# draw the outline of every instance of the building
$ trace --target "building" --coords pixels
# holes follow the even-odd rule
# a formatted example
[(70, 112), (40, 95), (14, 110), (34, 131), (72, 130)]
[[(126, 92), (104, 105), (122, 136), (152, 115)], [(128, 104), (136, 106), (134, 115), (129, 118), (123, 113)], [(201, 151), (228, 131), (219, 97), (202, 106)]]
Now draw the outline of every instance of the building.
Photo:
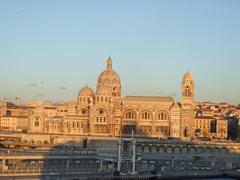
[(224, 139), (226, 139), (228, 136), (228, 121), (223, 117), (217, 117), (217, 138)]
[(222, 116), (204, 116), (200, 115), (200, 116), (197, 115), (194, 119), (194, 128), (195, 130), (194, 137), (214, 138), (221, 139), (226, 139), (228, 136), (228, 123), (227, 119)]
[[(225, 119), (213, 118), (216, 114), (211, 112), (216, 111), (216, 104), (210, 103), (199, 103), (195, 104), (194, 99), (195, 91), (195, 87), (193, 79), (189, 71), (183, 76), (181, 92), (182, 96), (180, 104), (171, 97), (151, 96), (131, 96), (121, 97), (121, 90), (122, 86), (120, 77), (117, 72), (113, 69), (111, 56), (107, 61), (107, 68), (99, 75), (95, 92), (88, 85), (80, 90), (76, 102), (63, 103), (55, 106), (48, 102), (32, 102), (25, 106), (19, 106), (9, 103), (2, 103), (1, 114), (1, 130), (8, 130), (27, 129), (28, 132), (39, 134), (80, 135), (78, 136), (108, 137), (131, 136), (133, 132), (136, 136), (143, 137), (165, 138), (170, 137), (177, 138), (183, 140), (190, 140), (195, 137), (226, 138), (227, 128)], [(221, 104), (225, 108), (228, 104)], [(21, 116), (26, 118), (18, 118)], [(28, 126), (26, 127), (26, 120)]]
[(194, 112), (194, 82), (189, 71), (184, 75), (182, 83), (182, 98), (181, 103), (176, 102), (172, 97), (138, 96), (131, 96), (121, 97), (121, 79), (117, 72), (113, 70), (111, 56), (107, 61), (107, 67), (98, 77), (95, 93), (91, 88), (87, 86), (81, 89), (79, 92), (76, 103), (71, 103), (63, 104), (57, 107), (36, 107), (33, 112), (29, 117), (29, 129), (30, 133), (79, 135), (88, 136), (117, 137), (121, 135), (131, 135), (132, 132), (138, 136), (144, 136), (162, 138), (170, 137), (179, 138), (186, 140), (190, 140), (194, 134), (193, 126)]
[(0, 118), (0, 128), (1, 130), (14, 131), (19, 131), (28, 130), (28, 117), (26, 116), (3, 116), (1, 117)]

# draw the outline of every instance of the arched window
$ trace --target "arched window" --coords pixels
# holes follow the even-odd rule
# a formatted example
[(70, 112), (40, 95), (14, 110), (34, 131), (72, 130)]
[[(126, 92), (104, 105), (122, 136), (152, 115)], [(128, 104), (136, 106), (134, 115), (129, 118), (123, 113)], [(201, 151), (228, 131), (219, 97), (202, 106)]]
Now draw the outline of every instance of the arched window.
[(35, 123), (35, 127), (39, 127), (39, 123), (40, 124), (38, 120), (36, 120)]
[(11, 116), (12, 114), (13, 113), (9, 110), (7, 110), (6, 113), (7, 116)]
[(126, 112), (125, 110), (124, 117), (126, 119), (136, 119), (136, 113), (132, 110), (127, 110)]
[(188, 129), (187, 126), (184, 130), (184, 137), (188, 137), (189, 135)]
[(75, 122), (72, 122), (72, 128), (75, 128)]
[(190, 97), (192, 96), (192, 94), (189, 86), (186, 86), (186, 87), (183, 94), (185, 95), (183, 96)]
[(148, 120), (152, 118), (150, 112), (146, 111), (143, 111), (141, 114), (141, 119)]
[(159, 112), (157, 116), (157, 119), (160, 120), (168, 120), (169, 118), (167, 113), (165, 112)]
[(106, 123), (107, 121), (107, 119), (108, 115), (106, 110), (102, 109), (98, 109), (95, 114), (97, 124), (98, 123)]

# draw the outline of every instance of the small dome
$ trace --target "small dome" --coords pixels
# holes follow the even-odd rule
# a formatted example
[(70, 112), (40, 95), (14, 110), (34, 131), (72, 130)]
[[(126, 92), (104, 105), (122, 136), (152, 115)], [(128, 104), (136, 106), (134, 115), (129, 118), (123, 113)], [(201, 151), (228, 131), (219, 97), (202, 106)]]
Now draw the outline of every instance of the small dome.
[(93, 97), (94, 96), (94, 92), (93, 91), (90, 87), (87, 86), (83, 88), (79, 91), (79, 96), (92, 96)]

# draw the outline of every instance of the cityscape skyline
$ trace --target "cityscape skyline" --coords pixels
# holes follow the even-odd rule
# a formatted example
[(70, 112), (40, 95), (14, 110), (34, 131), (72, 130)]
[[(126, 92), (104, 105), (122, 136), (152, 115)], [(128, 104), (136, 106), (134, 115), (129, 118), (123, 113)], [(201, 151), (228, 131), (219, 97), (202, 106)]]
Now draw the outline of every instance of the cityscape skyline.
[(29, 0), (0, 0), (0, 161), (0, 180), (7, 180), (50, 180), (111, 179), (233, 179), (240, 179), (240, 86), (239, 82), (240, 72), (240, 0), (204, 0), (200, 1), (184, 0), (123, 0), (119, 1), (107, 0), (43, 0), (39, 1)]
[(16, 97), (21, 97), (23, 103), (36, 100), (48, 100), (52, 102), (69, 101), (74, 101), (79, 90), (87, 84), (95, 90), (97, 75), (104, 67), (109, 54), (112, 56), (114, 69), (118, 72), (122, 80), (123, 96), (130, 95), (159, 96), (173, 96), (176, 100), (180, 101), (182, 75), (189, 69), (196, 83), (196, 101), (203, 101), (226, 102), (237, 105), (240, 98), (240, 86), (237, 82), (240, 75), (238, 68), (240, 64), (239, 39), (240, 26), (238, 21), (240, 14), (238, 1), (208, 1), (207, 6), (205, 2), (175, 1), (169, 2), (159, 1), (152, 1), (148, 3), (142, 1), (138, 4), (125, 1), (117, 3), (105, 0), (101, 3), (81, 2), (73, 1), (69, 4), (62, 1), (58, 4), (45, 1), (36, 3), (29, 1), (23, 3), (13, 2), (1, 2), (0, 11), (0, 17), (2, 24), (0, 31), (0, 50), (1, 82), (0, 97), (14, 101)]

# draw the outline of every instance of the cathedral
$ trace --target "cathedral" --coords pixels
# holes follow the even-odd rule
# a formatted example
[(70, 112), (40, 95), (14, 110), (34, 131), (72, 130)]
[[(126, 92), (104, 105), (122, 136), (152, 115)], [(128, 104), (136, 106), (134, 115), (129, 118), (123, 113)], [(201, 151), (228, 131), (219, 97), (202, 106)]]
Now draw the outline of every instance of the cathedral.
[(182, 82), (182, 98), (180, 103), (176, 102), (172, 97), (148, 96), (131, 96), (121, 97), (121, 79), (117, 72), (113, 69), (113, 65), (111, 57), (108, 57), (106, 68), (98, 77), (95, 93), (90, 87), (86, 86), (80, 90), (76, 102), (62, 106), (56, 107), (35, 108), (32, 115), (29, 118), (29, 131), (33, 133), (77, 135), (99, 137), (109, 137), (130, 136), (133, 132), (135, 136), (144, 137), (149, 137), (162, 138), (171, 137), (186, 140), (190, 140), (194, 134), (193, 125), (192, 125), (194, 117), (194, 82), (190, 73), (188, 71), (184, 76)]

